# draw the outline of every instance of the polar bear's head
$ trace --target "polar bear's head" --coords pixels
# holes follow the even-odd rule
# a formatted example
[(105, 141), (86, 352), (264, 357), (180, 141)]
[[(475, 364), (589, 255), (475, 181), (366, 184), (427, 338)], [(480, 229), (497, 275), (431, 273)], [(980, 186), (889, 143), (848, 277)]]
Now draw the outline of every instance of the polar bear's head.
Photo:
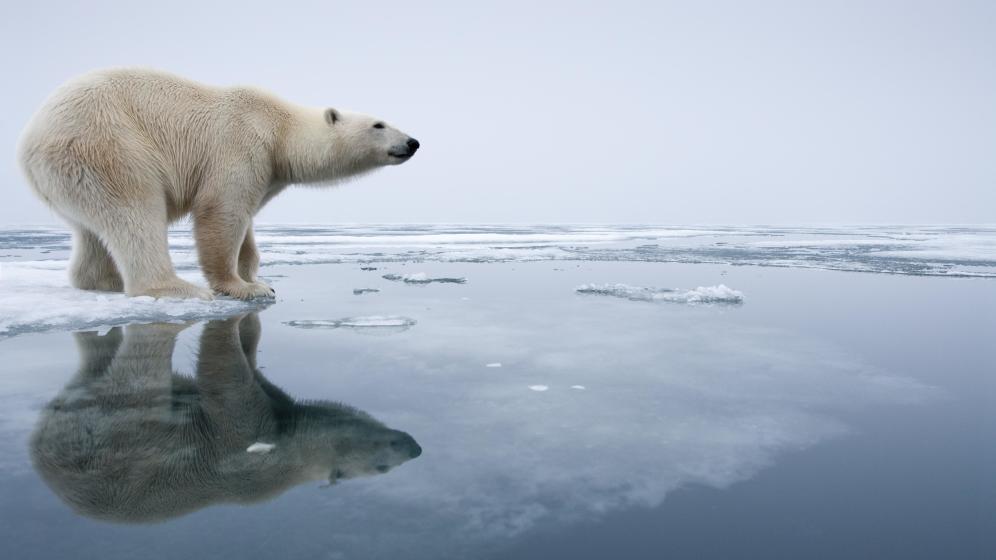
[(419, 148), (419, 142), (407, 134), (372, 116), (330, 108), (295, 111), (278, 144), (277, 163), (277, 179), (287, 183), (333, 184), (384, 166), (395, 165), (408, 161)]
[(324, 118), (329, 128), (337, 153), (343, 155), (348, 155), (350, 161), (362, 166), (376, 167), (386, 165), (396, 165), (404, 162), (412, 157), (420, 145), (418, 141), (405, 133), (372, 116), (329, 108), (324, 111)]

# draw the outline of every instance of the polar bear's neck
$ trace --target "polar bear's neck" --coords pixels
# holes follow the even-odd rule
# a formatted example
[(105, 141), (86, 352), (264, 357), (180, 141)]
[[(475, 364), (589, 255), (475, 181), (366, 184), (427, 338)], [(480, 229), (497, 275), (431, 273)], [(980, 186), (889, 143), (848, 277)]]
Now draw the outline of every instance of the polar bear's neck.
[(289, 107), (289, 118), (285, 124), (277, 150), (277, 181), (287, 184), (331, 184), (363, 172), (356, 163), (356, 158), (348, 151), (348, 142), (337, 142), (335, 137), (330, 131), (324, 116), (324, 109), (297, 107)]

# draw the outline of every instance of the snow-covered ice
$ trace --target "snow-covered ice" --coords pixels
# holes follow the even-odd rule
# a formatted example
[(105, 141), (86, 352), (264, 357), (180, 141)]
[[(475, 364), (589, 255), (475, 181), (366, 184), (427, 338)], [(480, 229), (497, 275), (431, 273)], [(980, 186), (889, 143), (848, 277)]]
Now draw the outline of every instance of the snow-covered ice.
[(357, 329), (380, 328), (407, 328), (418, 324), (416, 320), (401, 316), (392, 316), (373, 315), (371, 316), (363, 316), (349, 317), (333, 320), (295, 320), (284, 322), (289, 326), (308, 329), (321, 328), (333, 329), (338, 328), (353, 328)]
[[(209, 301), (192, 299), (156, 299), (149, 297), (128, 297), (124, 294), (78, 290), (69, 285), (64, 261), (23, 261), (0, 263), (0, 338), (21, 333), (49, 330), (84, 330), (136, 322), (181, 321), (228, 316), (260, 308), (264, 304), (221, 298)], [(188, 280), (197, 281), (196, 277), (186, 275)]]
[(738, 304), (743, 302), (744, 296), (740, 291), (734, 290), (722, 284), (717, 286), (699, 287), (688, 290), (665, 288), (641, 287), (618, 284), (587, 284), (576, 287), (577, 293), (588, 294), (605, 295), (639, 301), (657, 301), (675, 303), (700, 304)]
[(491, 362), (493, 363), (489, 363), (485, 364), (485, 367), (492, 368), (498, 368), (502, 367), (502, 363), (498, 362)]
[(528, 388), (533, 391), (540, 392), (546, 391), (550, 388), (546, 385), (540, 385), (530, 385)]

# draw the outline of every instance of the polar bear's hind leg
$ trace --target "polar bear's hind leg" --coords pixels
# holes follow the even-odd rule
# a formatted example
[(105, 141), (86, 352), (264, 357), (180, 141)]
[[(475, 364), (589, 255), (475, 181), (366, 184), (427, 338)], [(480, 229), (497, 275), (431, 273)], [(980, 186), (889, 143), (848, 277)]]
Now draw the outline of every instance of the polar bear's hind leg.
[(109, 205), (99, 231), (123, 277), (125, 292), (130, 296), (148, 296), (157, 297), (214, 299), (211, 292), (181, 279), (176, 274), (169, 256), (167, 232), (167, 213), (163, 199), (154, 195), (142, 200), (134, 200), (115, 206)]
[(78, 289), (117, 292), (122, 292), (124, 288), (124, 283), (115, 263), (107, 249), (97, 235), (91, 231), (79, 225), (74, 225), (74, 244), (70, 268), (70, 278), (72, 285)]

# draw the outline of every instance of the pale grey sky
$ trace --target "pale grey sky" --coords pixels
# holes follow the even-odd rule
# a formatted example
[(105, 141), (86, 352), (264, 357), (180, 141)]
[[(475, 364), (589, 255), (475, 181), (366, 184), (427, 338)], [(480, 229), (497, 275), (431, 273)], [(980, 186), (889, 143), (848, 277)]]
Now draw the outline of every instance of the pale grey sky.
[(257, 85), (298, 103), (341, 107), (378, 115), (418, 138), (424, 146), (411, 161), (334, 189), (295, 188), (285, 192), (260, 213), (260, 222), (642, 222), (665, 223), (993, 223), (996, 209), (996, 2), (878, 0), (678, 2), (409, 1), (405, 2), (209, 2), (6, 1), (0, 8), (0, 68), (6, 77), (0, 119), (0, 225), (59, 222), (28, 190), (14, 160), (16, 138), (31, 114), (60, 82), (93, 68), (128, 65), (156, 67), (208, 83)]

